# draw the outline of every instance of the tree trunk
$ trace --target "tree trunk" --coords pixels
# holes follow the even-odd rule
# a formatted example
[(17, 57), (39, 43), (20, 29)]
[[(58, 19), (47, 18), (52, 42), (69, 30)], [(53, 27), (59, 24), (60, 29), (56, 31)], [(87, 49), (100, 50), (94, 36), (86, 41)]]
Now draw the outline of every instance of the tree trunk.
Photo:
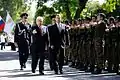
[(83, 10), (85, 7), (88, 0), (77, 0), (79, 1), (79, 5), (77, 9), (75, 14), (74, 19), (76, 19), (80, 18), (80, 14)]

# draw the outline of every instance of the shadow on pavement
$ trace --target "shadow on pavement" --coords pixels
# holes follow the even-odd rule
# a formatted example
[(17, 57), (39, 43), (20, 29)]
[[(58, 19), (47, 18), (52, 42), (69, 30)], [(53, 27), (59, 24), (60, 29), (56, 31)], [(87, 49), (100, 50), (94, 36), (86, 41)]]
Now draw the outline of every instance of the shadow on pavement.
[(18, 53), (16, 52), (0, 52), (0, 61), (4, 61), (13, 60), (17, 60), (18, 58)]

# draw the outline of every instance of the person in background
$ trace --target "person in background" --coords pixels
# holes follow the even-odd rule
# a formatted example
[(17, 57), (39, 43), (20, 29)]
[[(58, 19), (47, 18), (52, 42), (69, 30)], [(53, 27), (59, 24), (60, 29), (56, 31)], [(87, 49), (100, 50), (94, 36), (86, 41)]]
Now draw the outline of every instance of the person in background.
[(16, 51), (16, 47), (14, 43), (14, 34), (12, 33), (8, 35), (8, 43), (11, 47), (12, 52), (13, 51)]
[(5, 49), (6, 37), (4, 32), (1, 36), (1, 50), (3, 50), (3, 47)]

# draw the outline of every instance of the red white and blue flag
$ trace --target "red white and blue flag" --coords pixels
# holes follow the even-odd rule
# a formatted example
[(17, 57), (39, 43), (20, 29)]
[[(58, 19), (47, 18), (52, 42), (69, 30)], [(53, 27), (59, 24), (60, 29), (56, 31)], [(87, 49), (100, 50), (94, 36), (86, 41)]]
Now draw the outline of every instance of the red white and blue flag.
[(0, 15), (0, 31), (2, 31), (4, 29), (5, 23)]

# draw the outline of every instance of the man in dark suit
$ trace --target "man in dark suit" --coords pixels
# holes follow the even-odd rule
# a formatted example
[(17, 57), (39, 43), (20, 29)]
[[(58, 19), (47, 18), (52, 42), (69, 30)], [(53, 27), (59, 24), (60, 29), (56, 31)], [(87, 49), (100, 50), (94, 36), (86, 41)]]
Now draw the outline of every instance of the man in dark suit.
[(44, 55), (45, 49), (45, 45), (47, 41), (47, 36), (46, 32), (47, 30), (46, 26), (43, 26), (42, 24), (43, 20), (42, 17), (37, 17), (36, 22), (37, 25), (32, 27), (32, 43), (31, 47), (32, 61), (32, 72), (35, 73), (35, 70), (37, 66), (38, 61), (40, 58), (39, 65), (39, 71), (40, 75), (44, 75), (43, 71), (44, 69), (44, 60), (45, 56)]
[[(51, 24), (47, 25), (49, 26), (47, 27), (55, 25), (56, 21), (55, 20), (55, 15), (52, 15), (51, 18), (52, 22), (51, 20)], [(52, 61), (51, 54), (49, 53), (48, 57), (49, 55), (49, 65), (51, 70), (53, 70)]]
[(26, 68), (25, 62), (26, 64), (29, 54), (29, 46), (31, 42), (31, 35), (30, 34), (31, 26), (27, 21), (28, 14), (26, 13), (25, 13), (21, 14), (20, 18), (21, 16), (21, 21), (20, 22), (16, 24), (15, 29), (15, 34), (14, 38), (15, 40), (14, 39), (16, 45), (17, 44), (18, 45), (19, 55), (19, 59), (21, 67), (21, 70), (23, 70), (23, 68)]
[(62, 70), (64, 63), (64, 47), (69, 45), (68, 36), (68, 34), (65, 24), (63, 24), (61, 23), (59, 15), (58, 14), (55, 18), (56, 22), (55, 24), (48, 27), (48, 38), (50, 50), (50, 57), (52, 61), (51, 60), (53, 68), (55, 72), (55, 74), (58, 74), (58, 65), (59, 67), (60, 74), (64, 73), (62, 71)]

